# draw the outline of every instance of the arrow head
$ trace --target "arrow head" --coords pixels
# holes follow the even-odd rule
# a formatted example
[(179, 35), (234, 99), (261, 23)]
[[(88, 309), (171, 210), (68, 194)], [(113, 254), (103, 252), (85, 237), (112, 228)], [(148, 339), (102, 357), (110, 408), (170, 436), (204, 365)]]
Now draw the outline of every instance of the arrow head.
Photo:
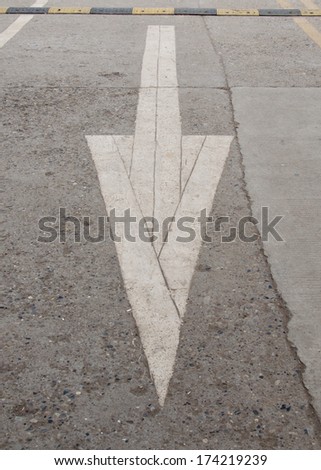
[[(108, 214), (114, 208), (116, 215), (123, 215), (126, 209), (130, 208), (130, 215), (137, 221), (131, 225), (131, 234), (135, 239), (135, 244), (123, 237), (123, 228), (116, 224), (115, 233), (122, 240), (115, 244), (128, 297), (148, 362), (151, 375), (155, 384), (160, 405), (163, 406), (174, 366), (179, 339), (180, 325), (185, 312), (187, 298), (202, 239), (197, 237), (189, 243), (182, 243), (177, 240), (180, 234), (176, 223), (172, 226), (169, 241), (163, 245), (159, 251), (151, 244), (141, 239), (139, 223), (144, 217), (134, 190), (137, 183), (130, 178), (130, 172), (133, 149), (133, 136), (86, 136), (96, 166), (102, 194)], [(232, 138), (228, 136), (189, 136), (183, 138), (182, 179), (184, 185), (179, 203), (176, 209), (176, 220), (188, 216), (196, 220), (203, 208), (210, 212), (217, 186), (221, 176)]]

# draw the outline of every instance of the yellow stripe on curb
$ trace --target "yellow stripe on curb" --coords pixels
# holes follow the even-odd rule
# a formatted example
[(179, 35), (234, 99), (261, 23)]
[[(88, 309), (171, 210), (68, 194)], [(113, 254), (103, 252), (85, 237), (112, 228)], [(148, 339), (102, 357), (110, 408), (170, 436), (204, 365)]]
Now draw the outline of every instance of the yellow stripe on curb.
[(8, 7), (0, 7), (0, 14), (5, 14), (8, 9)]
[(91, 9), (91, 7), (72, 8), (73, 7), (68, 8), (50, 7), (48, 11), (49, 14), (89, 14)]
[(137, 15), (145, 15), (143, 14), (150, 15), (174, 15), (175, 8), (133, 8), (132, 13), (132, 14)]
[(217, 15), (220, 16), (259, 16), (259, 10), (257, 9), (240, 10), (234, 9), (217, 9)]
[(321, 9), (317, 9), (313, 10), (301, 10), (301, 15), (304, 16), (321, 16)]

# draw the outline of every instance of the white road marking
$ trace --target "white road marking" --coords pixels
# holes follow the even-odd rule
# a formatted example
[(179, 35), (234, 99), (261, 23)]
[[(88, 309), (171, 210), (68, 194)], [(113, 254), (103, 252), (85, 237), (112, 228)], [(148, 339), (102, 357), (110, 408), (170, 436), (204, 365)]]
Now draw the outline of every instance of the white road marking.
[[(180, 321), (177, 310), (170, 296), (156, 256), (152, 245), (140, 240), (138, 230), (138, 224), (133, 224), (131, 233), (136, 239), (135, 243), (122, 239), (122, 243), (115, 243), (125, 285), (129, 301), (132, 307), (134, 316), (149, 365), (150, 371), (158, 393), (160, 404), (163, 405), (166, 395), (169, 380), (172, 374), (179, 339)], [(87, 140), (94, 159), (107, 212), (112, 209), (116, 209), (116, 214), (122, 214), (126, 208), (130, 208), (132, 216), (139, 220), (143, 217), (122, 160), (119, 155), (112, 136), (88, 136)], [(123, 236), (122, 227), (117, 224), (116, 235)]]
[[(0, 34), (0, 49), (21, 30), (33, 17), (35, 15), (31, 15), (25, 14), (27, 15), (21, 15), (11, 24), (2, 32)], [(47, 2), (49, 0), (38, 0), (33, 4), (32, 3), (31, 7), (40, 7), (44, 6)]]
[[(159, 52), (157, 93), (156, 147), (155, 170), (154, 216), (157, 220), (162, 221), (167, 217), (173, 215), (179, 202), (180, 194), (181, 141), (181, 124), (179, 108), (178, 85), (176, 67), (175, 32), (173, 26), (161, 26), (159, 29), (160, 38), (159, 47)], [(162, 241), (160, 238), (154, 245), (158, 254), (162, 245)]]
[[(95, 163), (107, 212), (114, 209), (119, 216), (129, 207), (132, 215), (138, 220), (154, 215), (161, 224), (166, 217), (199, 217), (201, 210), (206, 208), (210, 212), (214, 197), (233, 138), (229, 136), (181, 136), (181, 125), (176, 68), (175, 33), (174, 26), (148, 26), (137, 112), (135, 136), (86, 136)], [(170, 228), (168, 243), (148, 243), (140, 239), (138, 223), (132, 223), (131, 235), (136, 238), (135, 243), (125, 239), (122, 227), (117, 227), (116, 234), (121, 237), (121, 242), (116, 242), (116, 248), (128, 296), (160, 402), (163, 407), (173, 370), (179, 339), (180, 325), (185, 312), (187, 298), (201, 243), (201, 238), (195, 224), (197, 236), (191, 243), (177, 242), (177, 237), (182, 235), (174, 223)]]
[(125, 167), (128, 174), (130, 173), (131, 162), (131, 158), (133, 150), (134, 140), (133, 136), (127, 136), (129, 135), (120, 136), (122, 135), (118, 136), (114, 136), (113, 135), (115, 144), (120, 155), (124, 156), (123, 157)]
[(156, 108), (159, 54), (154, 52), (159, 50), (159, 25), (154, 28), (148, 28), (141, 77), (141, 84), (137, 112), (133, 154), (132, 159), (130, 175), (132, 181), (135, 181), (136, 196), (143, 213), (153, 215), (154, 195), (154, 181), (150, 176), (154, 171), (155, 146), (156, 126)]
[(143, 213), (153, 215), (154, 193), (154, 184), (152, 176), (154, 171), (155, 147), (156, 125), (156, 100), (157, 88), (142, 88), (139, 94), (134, 142), (130, 176), (132, 181), (134, 182), (135, 190), (138, 201)]
[(181, 179), (181, 188), (184, 188), (191, 173), (193, 167), (199, 154), (203, 144), (205, 140), (205, 137), (200, 135), (196, 136), (182, 136), (182, 156)]
[[(230, 146), (233, 138), (229, 136), (207, 136), (200, 152), (194, 169), (186, 186), (186, 188), (176, 213), (177, 220), (183, 217), (192, 217), (195, 221), (200, 215), (200, 211), (206, 207), (208, 215), (209, 214)], [(179, 310), (181, 318), (184, 316), (189, 289), (202, 241), (199, 231), (199, 223), (197, 222), (193, 225), (197, 235), (193, 241), (185, 242), (179, 241), (179, 237), (187, 234), (180, 233), (176, 224), (173, 224), (169, 237), (168, 243), (164, 244), (164, 247), (159, 258), (167, 283), (170, 288), (172, 296)], [(199, 144), (199, 136), (189, 136), (189, 143), (192, 148), (198, 148)], [(194, 137), (194, 143), (192, 137)]]
[[(180, 196), (181, 145), (181, 123), (179, 107), (178, 86), (176, 70), (175, 31), (172, 26), (161, 26), (160, 31), (159, 66), (158, 71), (157, 121), (156, 138), (155, 185), (154, 215), (157, 220), (164, 220), (165, 218), (174, 214), (179, 202)], [(158, 254), (162, 245), (161, 238), (155, 245)]]

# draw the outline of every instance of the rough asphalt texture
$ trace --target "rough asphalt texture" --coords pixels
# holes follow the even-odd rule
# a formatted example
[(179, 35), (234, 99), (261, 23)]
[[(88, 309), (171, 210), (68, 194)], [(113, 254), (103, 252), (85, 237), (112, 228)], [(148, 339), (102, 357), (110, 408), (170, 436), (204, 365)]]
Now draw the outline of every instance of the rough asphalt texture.
[[(290, 314), (279, 296), (260, 242), (222, 244), (218, 233), (212, 232), (215, 242), (203, 246), (192, 284), (175, 369), (164, 408), (160, 409), (124, 288), (113, 241), (91, 244), (83, 240), (74, 244), (72, 226), (66, 243), (38, 243), (38, 220), (44, 216), (58, 216), (59, 206), (75, 217), (91, 216), (93, 234), (97, 227), (97, 217), (106, 215), (93, 162), (84, 137), (89, 134), (133, 134), (146, 30), (148, 24), (175, 24), (183, 134), (234, 134), (237, 127), (231, 100), (231, 86), (312, 87), (320, 85), (321, 50), (289, 19), (120, 18), (36, 17), (1, 50), (1, 150), (5, 176), (3, 186), (5, 230), (2, 235), (4, 247), (3, 269), (5, 292), (2, 308), (1, 343), (3, 347), (2, 386), (1, 447), (7, 449), (208, 449), (321, 449), (320, 424), (302, 380), (303, 367), (287, 337), (287, 324)], [(241, 217), (251, 214), (238, 142), (235, 138), (213, 205), (213, 216), (231, 216), (231, 227)], [(3, 31), (12, 19), (0, 18), (0, 27)], [(178, 2), (186, 7), (196, 2)], [(227, 0), (221, 6), (232, 7)], [(254, 8), (261, 2), (250, 2)]]

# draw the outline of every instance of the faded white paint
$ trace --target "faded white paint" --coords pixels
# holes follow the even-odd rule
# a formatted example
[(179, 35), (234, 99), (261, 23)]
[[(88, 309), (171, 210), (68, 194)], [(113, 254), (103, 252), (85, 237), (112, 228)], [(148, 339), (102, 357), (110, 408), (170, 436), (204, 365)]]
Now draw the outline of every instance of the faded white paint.
[[(27, 15), (21, 15), (11, 24), (2, 32), (0, 34), (0, 48), (1, 48), (11, 39), (32, 19), (34, 15), (30, 15), (26, 14)], [(38, 0), (33, 4), (32, 3), (31, 7), (40, 7), (44, 6), (47, 2), (47, 0)]]
[[(95, 163), (107, 212), (114, 208), (119, 215), (129, 208), (132, 216), (139, 220), (153, 215), (161, 223), (166, 217), (198, 217), (204, 207), (209, 212), (232, 140), (231, 136), (181, 136), (181, 125), (176, 68), (175, 31), (173, 26), (148, 26), (137, 112), (135, 136), (86, 136)], [(177, 236), (184, 236), (173, 223), (170, 227), (168, 243), (158, 240), (153, 244), (142, 241), (139, 236), (138, 223), (133, 223), (131, 233), (137, 240), (134, 244), (123, 237), (123, 228), (118, 226), (116, 232), (123, 239), (116, 246), (123, 277), (129, 299), (161, 405), (164, 404), (170, 379), (172, 375), (179, 341), (180, 325), (185, 312), (187, 298), (201, 243), (198, 224), (194, 224), (197, 236), (191, 243), (177, 242)]]
[[(116, 224), (116, 235), (123, 237), (121, 243), (116, 243), (117, 252), (128, 296), (138, 328), (150, 369), (158, 394), (160, 403), (164, 404), (169, 378), (171, 377), (179, 339), (180, 319), (176, 308), (170, 296), (156, 256), (152, 244), (139, 240), (138, 225), (133, 223), (131, 233), (136, 239), (135, 243), (128, 241), (124, 239), (121, 224)], [(116, 209), (116, 214), (122, 214), (126, 208), (131, 208), (131, 215), (139, 220), (143, 217), (122, 160), (114, 140), (113, 136), (93, 136), (87, 138), (94, 159), (107, 212), (112, 209)]]

